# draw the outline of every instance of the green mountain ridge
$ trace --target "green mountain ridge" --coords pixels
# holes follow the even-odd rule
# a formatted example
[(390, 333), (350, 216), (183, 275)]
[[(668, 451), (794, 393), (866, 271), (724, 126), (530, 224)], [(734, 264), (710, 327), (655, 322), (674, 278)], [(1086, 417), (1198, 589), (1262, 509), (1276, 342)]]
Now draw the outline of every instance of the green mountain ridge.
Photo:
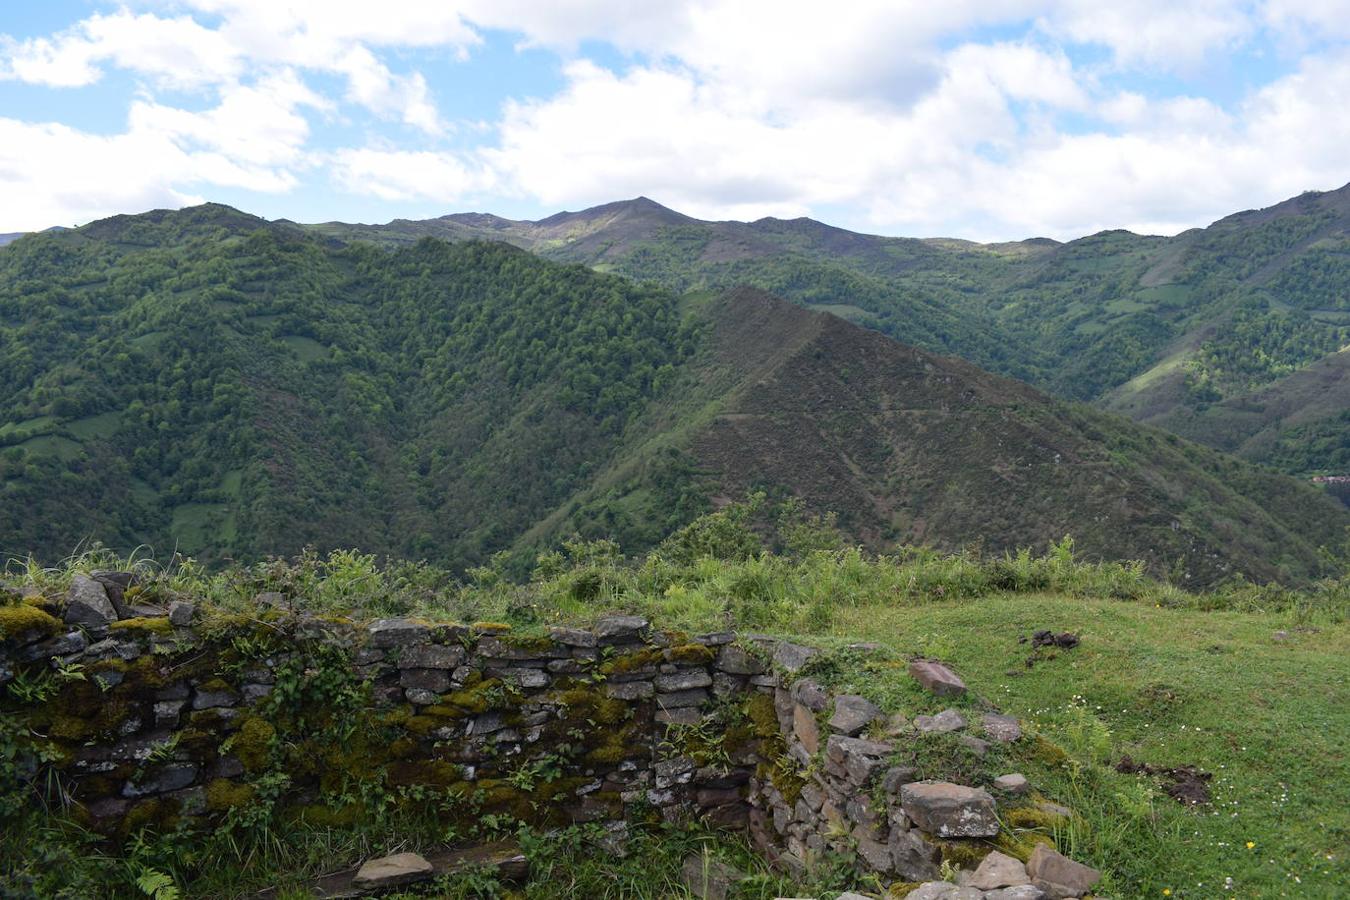
[[(1230, 446), (1222, 430), (1208, 431), (1209, 407), (1247, 397), (1350, 345), (1350, 185), (1335, 191), (1305, 194), (1263, 210), (1241, 212), (1167, 239), (1110, 230), (1062, 244), (1045, 239), (984, 245), (953, 239), (890, 238), (854, 233), (807, 219), (704, 223), (642, 198), (531, 222), (471, 214), (370, 226), (331, 224), (311, 227), (335, 239), (400, 244), (428, 235), (454, 240), (485, 238), (504, 240), (549, 258), (577, 262), (676, 290), (722, 290), (749, 284), (930, 350), (966, 358), (985, 368), (1026, 381), (1061, 397), (1086, 401), (1146, 422), (1199, 422), (1181, 433), (1219, 448)], [(1317, 422), (1323, 452), (1301, 456), (1253, 450), (1250, 458), (1300, 474), (1331, 471), (1350, 440), (1335, 414)], [(1350, 393), (1338, 381), (1334, 403), (1350, 408)]]
[(1350, 515), (1314, 489), (1118, 418), (1054, 400), (1027, 386), (751, 289), (677, 294), (577, 265), (558, 264), (501, 242), (427, 240), (382, 247), (210, 205), (103, 220), (80, 229), (26, 236), (0, 253), (0, 545), (6, 553), (59, 557), (91, 537), (125, 549), (141, 543), (215, 560), (345, 546), (468, 567), (503, 549), (524, 560), (572, 532), (618, 538), (631, 549), (652, 545), (709, 507), (757, 490), (837, 513), (845, 533), (877, 550), (908, 540), (948, 549), (1041, 547), (1070, 533), (1088, 558), (1137, 558), (1205, 585), (1233, 573), (1298, 583), (1322, 572), (1321, 546), (1337, 546)]

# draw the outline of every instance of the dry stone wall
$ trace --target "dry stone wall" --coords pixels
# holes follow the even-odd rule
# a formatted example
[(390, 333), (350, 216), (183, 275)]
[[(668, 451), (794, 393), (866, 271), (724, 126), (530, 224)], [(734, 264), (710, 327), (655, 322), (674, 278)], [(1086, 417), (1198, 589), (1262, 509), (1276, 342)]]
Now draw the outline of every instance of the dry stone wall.
[[(61, 791), (88, 825), (117, 841), (143, 826), (169, 827), (186, 819), (212, 824), (265, 797), (278, 813), (318, 824), (343, 824), (369, 814), (372, 796), (389, 803), (432, 805), (448, 820), (507, 816), (544, 826), (578, 822), (699, 818), (718, 828), (741, 831), (774, 863), (798, 870), (836, 853), (886, 882), (933, 882), (953, 843), (999, 837), (999, 804), (1025, 802), (1026, 780), (1013, 772), (986, 788), (916, 780), (916, 770), (896, 763), (898, 746), (928, 733), (955, 732), (974, 750), (1021, 737), (1016, 720), (990, 712), (973, 726), (956, 710), (913, 720), (887, 715), (863, 697), (832, 694), (805, 674), (817, 650), (764, 636), (727, 633), (693, 635), (655, 630), (641, 617), (608, 615), (587, 629), (554, 628), (541, 635), (517, 636), (504, 624), (462, 625), (393, 618), (362, 624), (289, 612), (276, 596), (260, 596), (256, 615), (201, 614), (191, 602), (147, 603), (127, 573), (78, 575), (65, 598), (26, 597), (0, 607), (0, 684), (8, 684), (0, 710), (34, 736), (25, 771), (35, 790)], [(916, 660), (912, 675), (950, 697), (965, 689), (942, 665)], [(1018, 897), (1074, 895), (1031, 884)], [(1028, 883), (1024, 869), (1009, 886)]]

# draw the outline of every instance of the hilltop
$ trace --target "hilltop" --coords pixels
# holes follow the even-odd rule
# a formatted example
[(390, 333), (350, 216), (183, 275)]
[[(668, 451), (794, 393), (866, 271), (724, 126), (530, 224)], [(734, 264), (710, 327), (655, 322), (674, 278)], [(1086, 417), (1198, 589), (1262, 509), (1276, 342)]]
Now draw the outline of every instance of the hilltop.
[[(342, 546), (469, 567), (511, 550), (522, 565), (572, 531), (649, 547), (701, 512), (751, 491), (803, 499), (811, 512), (836, 512), (848, 537), (880, 550), (903, 540), (955, 550), (977, 541), (989, 552), (1042, 547), (1070, 533), (1088, 558), (1135, 559), (1205, 584), (1238, 572), (1257, 579), (1305, 580), (1323, 571), (1318, 548), (1337, 545), (1348, 514), (1315, 490), (1125, 420), (1051, 399), (1033, 388), (751, 289), (683, 295), (576, 266), (551, 262), (501, 242), (420, 240), (395, 248), (345, 241), (209, 205), (105, 220), (80, 229), (25, 237), (0, 253), (0, 384), (15, 386), (3, 398), (0, 543), (9, 554), (61, 555), (91, 536), (125, 548), (142, 543), (219, 560)], [(592, 220), (567, 219), (549, 227), (586, 229)]]
[[(507, 241), (550, 258), (577, 262), (681, 291), (752, 285), (930, 350), (955, 355), (1063, 396), (1167, 427), (1211, 446), (1231, 449), (1224, 415), (1206, 412), (1213, 404), (1251, 405), (1246, 398), (1335, 354), (1350, 341), (1350, 190), (1350, 185), (1335, 191), (1307, 193), (1266, 209), (1241, 212), (1168, 239), (1111, 230), (1065, 243), (1042, 239), (984, 245), (961, 240), (893, 238), (854, 233), (808, 219), (702, 222), (641, 198), (529, 222), (465, 215), (376, 226), (315, 225), (331, 237), (402, 244), (428, 234), (454, 240), (481, 237)], [(1350, 438), (1341, 419), (1291, 407), (1286, 398), (1265, 424), (1272, 436), (1248, 447), (1249, 458), (1297, 473), (1339, 472), (1337, 450), (1291, 455), (1275, 448), (1299, 442), (1309, 427), (1324, 438), (1317, 446), (1344, 447)], [(1340, 381), (1328, 384), (1332, 406), (1350, 407), (1350, 390)]]

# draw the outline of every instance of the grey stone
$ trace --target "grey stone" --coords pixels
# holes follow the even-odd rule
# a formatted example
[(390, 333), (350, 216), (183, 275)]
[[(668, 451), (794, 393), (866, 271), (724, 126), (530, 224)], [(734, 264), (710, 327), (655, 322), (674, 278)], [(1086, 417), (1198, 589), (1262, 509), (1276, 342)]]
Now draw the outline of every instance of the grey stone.
[(506, 728), (505, 716), (500, 712), (490, 711), (478, 715), (470, 721), (466, 731), (466, 736), (475, 736), (496, 733)]
[(1021, 773), (1010, 773), (994, 778), (993, 787), (1000, 792), (1013, 796), (1020, 796), (1026, 794), (1030, 788), (1028, 780)]
[(960, 730), (966, 727), (967, 722), (961, 714), (953, 709), (948, 709), (934, 716), (922, 715), (914, 717), (914, 728), (921, 733), (948, 733)]
[(354, 887), (375, 890), (383, 889), (430, 879), (434, 872), (433, 865), (417, 853), (405, 852), (369, 861), (362, 865), (352, 882)]
[(909, 766), (894, 766), (887, 770), (882, 779), (882, 789), (888, 795), (896, 795), (904, 784), (914, 782), (918, 770)]
[(1099, 871), (1070, 859), (1042, 844), (1036, 847), (1025, 868), (1033, 885), (1043, 891), (1048, 900), (1060, 900), (1080, 897), (1087, 893), (1102, 877)]
[(937, 696), (954, 697), (963, 695), (967, 689), (963, 681), (944, 664), (931, 660), (917, 659), (910, 662), (908, 668), (909, 674), (913, 677), (926, 689)]
[(406, 647), (414, 644), (428, 642), (431, 630), (425, 625), (406, 618), (388, 618), (375, 621), (367, 627), (368, 641), (370, 646), (378, 648)]
[(239, 698), (232, 690), (203, 690), (199, 688), (193, 697), (192, 707), (196, 710), (228, 708), (237, 705)]
[(653, 684), (649, 681), (637, 681), (622, 683), (605, 683), (605, 690), (608, 695), (617, 699), (628, 701), (651, 698), (655, 692)]
[(176, 790), (186, 787), (194, 782), (198, 771), (197, 766), (190, 764), (170, 764), (162, 767), (152, 776), (138, 782), (127, 782), (122, 789), (122, 796), (126, 798), (134, 798)]
[(657, 691), (664, 692), (674, 692), (709, 687), (712, 683), (712, 678), (707, 671), (700, 669), (692, 669), (681, 672), (659, 675), (655, 678), (654, 683)]
[(692, 779), (696, 768), (694, 760), (688, 757), (680, 756), (658, 761), (653, 766), (656, 788), (665, 788), (677, 784), (689, 783)]
[(658, 694), (656, 700), (659, 709), (673, 709), (683, 707), (696, 707), (701, 705), (709, 699), (709, 692), (704, 689), (692, 689), (690, 690)]
[(649, 622), (644, 618), (636, 616), (617, 615), (603, 617), (597, 620), (594, 627), (594, 633), (598, 644), (610, 644), (622, 641), (640, 639), (649, 627)]
[(1019, 860), (995, 850), (986, 855), (967, 882), (969, 886), (986, 891), (1001, 888), (1029, 884), (1030, 880), (1025, 867)]
[(904, 813), (922, 830), (940, 837), (991, 837), (998, 834), (999, 826), (993, 798), (984, 790), (943, 782), (915, 782), (901, 788), (901, 803)]
[(849, 756), (860, 756), (876, 758), (886, 757), (894, 751), (894, 745), (889, 743), (873, 741), (841, 735), (832, 735), (827, 741), (827, 756), (836, 762), (843, 763)]
[(654, 717), (657, 722), (662, 724), (687, 726), (698, 724), (702, 718), (701, 714), (694, 706), (674, 709), (658, 709)]
[(882, 711), (871, 702), (858, 695), (841, 695), (835, 698), (834, 712), (827, 725), (833, 730), (851, 736), (855, 736), (870, 724), (883, 716)]
[(432, 691), (414, 687), (405, 689), (403, 693), (406, 700), (411, 703), (422, 706), (432, 705), (438, 703), (440, 699), (440, 694)]
[(984, 733), (991, 741), (1010, 743), (1019, 740), (1023, 734), (1019, 723), (1016, 717), (993, 713), (985, 713), (981, 720)]
[(858, 855), (869, 868), (875, 871), (882, 872), (890, 871), (892, 864), (891, 856), (887, 845), (866, 836), (856, 838), (856, 847)]
[(957, 888), (955, 884), (943, 881), (933, 881), (924, 883), (906, 895), (906, 900), (948, 900)]
[(255, 605), (266, 607), (284, 607), (288, 604), (284, 593), (274, 591), (259, 592), (254, 599)]
[(154, 703), (153, 710), (156, 727), (176, 727), (179, 721), (180, 713), (186, 701), (180, 700), (167, 700)]
[(400, 672), (399, 682), (402, 687), (434, 692), (438, 694), (447, 691), (450, 685), (450, 675), (445, 671), (440, 669), (426, 668), (405, 669)]
[(170, 603), (168, 610), (168, 617), (172, 625), (176, 627), (189, 627), (196, 613), (196, 605), (191, 602), (178, 600)]
[(970, 750), (976, 756), (982, 758), (987, 754), (990, 746), (989, 742), (983, 740), (972, 735), (961, 735), (958, 739), (958, 743)]
[(597, 646), (597, 636), (592, 632), (580, 629), (565, 627), (552, 627), (550, 631), (551, 638), (558, 643), (569, 646), (578, 647), (592, 648)]
[(398, 654), (398, 665), (402, 668), (441, 669), (452, 670), (464, 663), (466, 653), (463, 647), (458, 645), (419, 644), (406, 647)]
[(794, 644), (781, 641), (774, 644), (773, 657), (774, 663), (782, 669), (790, 673), (798, 672), (808, 664), (810, 660), (821, 652), (819, 649)]
[(985, 900), (1043, 900), (1046, 895), (1041, 889), (1029, 884), (1025, 884), (986, 892), (984, 896)]
[(710, 647), (730, 644), (735, 641), (737, 636), (735, 632), (729, 631), (718, 632), (703, 634), (695, 636), (694, 643)]
[(71, 587), (68, 592), (64, 620), (68, 624), (96, 628), (105, 627), (118, 619), (116, 610), (109, 598), (103, 584), (84, 574), (78, 573), (73, 576)]
[(802, 679), (793, 683), (791, 690), (792, 699), (814, 712), (822, 712), (829, 706), (830, 696), (820, 685), (809, 679)]
[(63, 657), (80, 653), (88, 647), (88, 641), (83, 632), (78, 630), (74, 630), (65, 634), (55, 636), (34, 645), (21, 654), (21, 659), (29, 662), (41, 659), (49, 659), (53, 657)]
[(721, 647), (716, 660), (716, 665), (720, 670), (729, 674), (750, 676), (763, 674), (766, 670), (764, 663), (753, 655), (738, 647), (729, 644)]
[(531, 668), (512, 668), (505, 671), (506, 680), (522, 688), (529, 689), (537, 689), (547, 686), (550, 682), (550, 678), (543, 670)]

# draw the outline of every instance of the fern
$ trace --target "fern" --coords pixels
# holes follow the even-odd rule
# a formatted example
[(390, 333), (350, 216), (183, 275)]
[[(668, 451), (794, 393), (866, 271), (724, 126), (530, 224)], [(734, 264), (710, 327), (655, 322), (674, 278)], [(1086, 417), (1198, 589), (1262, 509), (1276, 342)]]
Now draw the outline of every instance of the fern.
[(137, 888), (144, 894), (154, 900), (180, 900), (181, 895), (171, 876), (149, 867), (142, 869), (136, 879)]

